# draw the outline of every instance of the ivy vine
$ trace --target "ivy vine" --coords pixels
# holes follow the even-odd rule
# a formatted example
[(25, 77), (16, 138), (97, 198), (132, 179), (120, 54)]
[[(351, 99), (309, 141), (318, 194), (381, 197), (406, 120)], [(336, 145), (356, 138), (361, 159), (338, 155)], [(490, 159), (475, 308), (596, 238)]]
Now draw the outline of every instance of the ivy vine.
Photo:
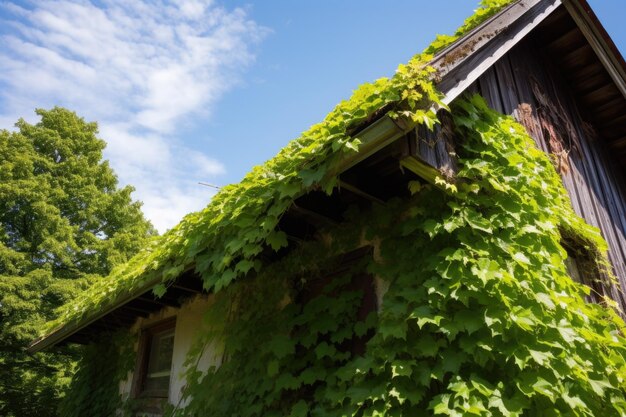
[(136, 359), (134, 348), (135, 337), (122, 330), (114, 334), (103, 335), (100, 339), (87, 346), (83, 347), (81, 358), (76, 367), (67, 395), (62, 400), (59, 407), (59, 414), (65, 417), (108, 416), (122, 415), (123, 410), (130, 409), (132, 401), (120, 396), (119, 385), (134, 368)]
[[(180, 226), (164, 236), (159, 246), (136, 259), (115, 275), (123, 284), (109, 283), (108, 296), (127, 290), (153, 274), (162, 274), (166, 283), (184, 268), (193, 263), (216, 299), (205, 319), (212, 329), (200, 335), (188, 356), (183, 406), (170, 406), (169, 416), (223, 415), (252, 416), (622, 416), (626, 414), (626, 345), (624, 323), (610, 307), (584, 302), (589, 289), (570, 280), (565, 267), (564, 236), (581, 242), (599, 269), (606, 266), (606, 245), (598, 232), (576, 216), (549, 157), (540, 151), (519, 123), (490, 109), (479, 96), (457, 101), (450, 111), (461, 140), (458, 146), (460, 170), (454, 187), (412, 186), (413, 197), (363, 211), (349, 210), (344, 224), (323, 231), (333, 239), (305, 243), (274, 264), (262, 265), (256, 257), (266, 244), (277, 250), (286, 245), (286, 237), (275, 229), (280, 216), (297, 196), (314, 187), (332, 191), (336, 179), (326, 175), (343, 153), (358, 148), (358, 139), (346, 133), (382, 106), (390, 106), (393, 115), (429, 125), (437, 122), (432, 107), (441, 101), (430, 80), (433, 71), (424, 66), (432, 54), (457, 38), (440, 36), (433, 46), (404, 66), (391, 78), (368, 84), (264, 166), (255, 168), (240, 184), (228, 187), (202, 212), (188, 216)], [(302, 303), (301, 295), (306, 285), (332, 266), (334, 256), (357, 248), (371, 243), (378, 252), (340, 273), (314, 298)], [(361, 320), (356, 313), (363, 293), (348, 286), (363, 270), (387, 284), (379, 311)], [(223, 362), (203, 372), (194, 366), (210, 342), (222, 348)], [(506, 1), (486, 2), (458, 33), (458, 37), (505, 5)], [(75, 319), (106, 301), (94, 296), (72, 310), (65, 310), (57, 324)], [(346, 349), (348, 341), (371, 336), (362, 352)], [(255, 279), (244, 278), (251, 269), (257, 273)]]
[[(360, 213), (353, 211), (347, 224), (326, 232), (337, 238), (328, 243), (310, 243), (278, 263), (263, 270), (257, 279), (240, 281), (219, 294), (206, 320), (215, 324), (213, 332), (199, 336), (197, 348), (190, 352), (189, 365), (207, 343), (223, 343), (226, 362), (203, 373), (192, 367), (187, 374), (186, 407), (170, 410), (170, 416), (221, 415), (260, 416), (395, 416), (409, 415), (488, 416), (620, 416), (626, 411), (625, 385), (626, 345), (623, 337), (624, 323), (611, 308), (584, 302), (589, 289), (572, 281), (563, 265), (567, 255), (561, 244), (563, 236), (574, 234), (580, 242), (586, 242), (598, 265), (604, 263), (604, 245), (597, 230), (583, 223), (573, 212), (564, 189), (549, 157), (539, 151), (519, 123), (490, 109), (480, 96), (457, 103), (451, 111), (463, 141), (459, 150), (462, 165), (455, 190), (446, 192), (434, 186), (422, 186), (410, 201), (396, 201), (384, 207)], [(380, 256), (335, 279), (327, 291), (305, 305), (296, 302), (300, 281), (319, 275), (332, 257), (323, 254), (345, 252), (363, 243), (363, 239), (380, 242)], [(329, 296), (353, 273), (364, 269), (389, 283), (379, 314), (364, 321), (355, 320), (354, 313), (359, 295), (349, 291)], [(362, 355), (352, 355), (343, 348), (345, 340), (363, 335), (373, 328), (375, 332)]]
[(431, 80), (434, 70), (426, 65), (434, 55), (507, 5), (512, 0), (482, 0), (481, 5), (476, 11), (453, 36), (440, 36), (423, 52), (415, 56), (405, 65), (400, 65), (392, 78), (381, 78), (372, 83), (366, 83), (357, 88), (350, 99), (341, 102), (323, 120), (292, 141), (273, 158), (261, 166), (256, 166), (240, 183), (224, 186), (204, 210), (187, 215), (180, 223), (143, 250), (126, 264), (114, 270), (108, 278), (98, 282), (74, 302), (59, 308), (57, 319), (48, 323), (42, 333), (46, 334), (61, 326), (77, 322), (86, 316), (109, 306), (119, 297), (157, 279), (162, 282), (154, 288), (155, 294), (162, 295), (169, 283), (187, 269), (194, 268), (201, 275), (207, 290), (218, 291), (252, 271), (258, 272), (263, 267), (257, 256), (267, 247), (277, 250), (287, 245), (286, 234), (276, 230), (279, 219), (297, 197), (313, 189), (322, 189), (329, 192), (338, 185), (332, 169), (347, 154), (358, 152), (360, 140), (350, 134), (351, 130), (367, 121), (381, 108), (388, 109), (391, 116), (431, 126), (438, 123), (434, 108), (445, 107)]

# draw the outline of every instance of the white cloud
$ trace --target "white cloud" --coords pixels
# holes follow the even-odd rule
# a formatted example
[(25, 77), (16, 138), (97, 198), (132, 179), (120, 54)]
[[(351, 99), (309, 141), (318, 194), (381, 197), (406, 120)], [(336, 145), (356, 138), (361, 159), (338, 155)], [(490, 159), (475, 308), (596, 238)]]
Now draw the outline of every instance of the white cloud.
[(143, 201), (146, 214), (161, 232), (174, 225), (187, 212), (201, 208), (209, 201), (213, 191), (197, 185), (197, 181), (210, 180), (226, 171), (221, 163), (192, 149), (176, 137), (177, 126), (195, 124), (199, 117), (207, 117), (219, 98), (236, 84), (241, 73), (255, 58), (251, 47), (264, 37), (266, 30), (251, 20), (243, 9), (228, 9), (209, 0), (99, 0), (43, 0), (27, 8), (11, 3), (1, 4), (7, 18), (0, 36), (0, 120), (6, 128), (22, 116), (28, 120), (34, 108), (61, 105), (74, 110), (89, 120), (98, 120), (102, 137), (109, 143), (106, 153), (122, 182), (133, 184), (137, 189), (135, 197)]

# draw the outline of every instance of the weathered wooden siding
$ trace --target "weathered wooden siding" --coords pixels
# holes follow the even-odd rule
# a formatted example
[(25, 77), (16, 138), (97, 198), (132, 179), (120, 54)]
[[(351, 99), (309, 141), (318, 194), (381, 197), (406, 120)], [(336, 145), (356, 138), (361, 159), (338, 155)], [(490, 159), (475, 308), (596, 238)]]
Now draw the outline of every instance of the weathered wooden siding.
[[(548, 56), (543, 56), (533, 38), (528, 38), (518, 45), (486, 72), (470, 89), (483, 95), (492, 107), (501, 112), (513, 115), (524, 124), (541, 149), (552, 154), (561, 152), (559, 168), (565, 186), (570, 196), (574, 210), (590, 224), (599, 228), (610, 246), (609, 257), (621, 287), (626, 289), (626, 204), (624, 182), (619, 168), (607, 150), (605, 144), (592, 124), (586, 122), (584, 116), (586, 109), (579, 106), (556, 66)], [(626, 298), (618, 286), (603, 282), (603, 292), (619, 302), (623, 310), (626, 306)]]
[(456, 174), (458, 168), (454, 150), (454, 144), (455, 140), (453, 123), (447, 112), (443, 111), (439, 113), (440, 125), (436, 125), (433, 132), (424, 126), (420, 125), (412, 132), (408, 136), (409, 140), (410, 154), (418, 157), (429, 165), (435, 168), (445, 176), (452, 177)]

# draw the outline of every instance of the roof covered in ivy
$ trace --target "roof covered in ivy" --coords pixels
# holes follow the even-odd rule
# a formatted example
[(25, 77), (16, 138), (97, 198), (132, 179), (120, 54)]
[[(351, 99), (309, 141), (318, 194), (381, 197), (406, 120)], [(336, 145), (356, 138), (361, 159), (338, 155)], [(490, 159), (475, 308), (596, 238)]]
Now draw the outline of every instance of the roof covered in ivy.
[(185, 272), (193, 271), (200, 276), (205, 290), (217, 292), (235, 280), (261, 268), (260, 253), (267, 247), (277, 251), (288, 245), (286, 233), (276, 229), (280, 219), (296, 199), (314, 189), (330, 192), (337, 186), (337, 177), (341, 170), (342, 162), (359, 153), (362, 143), (360, 135), (351, 134), (357, 127), (368, 123), (383, 109), (387, 116), (410, 127), (421, 124), (431, 127), (437, 123), (436, 109), (446, 107), (444, 96), (435, 89), (433, 80), (439, 75), (430, 64), (448, 48), (520, 2), (509, 0), (482, 0), (478, 8), (453, 35), (437, 37), (432, 44), (405, 64), (399, 66), (394, 76), (364, 84), (357, 88), (350, 99), (341, 102), (321, 121), (290, 142), (273, 158), (262, 165), (253, 167), (240, 183), (224, 186), (205, 209), (188, 215), (176, 226), (154, 241), (127, 263), (113, 270), (109, 276), (99, 281), (73, 301), (58, 310), (58, 317), (42, 330), (42, 336), (31, 345), (31, 351), (40, 350), (63, 339), (98, 319), (108, 312), (150, 289), (158, 296), (165, 293), (168, 285)]

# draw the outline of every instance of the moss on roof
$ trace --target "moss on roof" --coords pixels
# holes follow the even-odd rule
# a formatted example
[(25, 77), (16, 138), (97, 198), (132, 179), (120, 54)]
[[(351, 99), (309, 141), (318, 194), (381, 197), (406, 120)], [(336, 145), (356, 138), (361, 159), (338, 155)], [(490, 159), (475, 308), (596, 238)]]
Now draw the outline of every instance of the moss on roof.
[(63, 306), (58, 311), (58, 318), (48, 323), (43, 332), (44, 336), (65, 327), (74, 327), (93, 318), (130, 296), (151, 287), (157, 296), (163, 294), (167, 285), (183, 272), (192, 268), (201, 276), (205, 290), (217, 291), (251, 271), (261, 269), (261, 262), (256, 258), (266, 245), (277, 251), (288, 244), (285, 233), (276, 229), (280, 218), (296, 198), (313, 189), (322, 189), (329, 192), (337, 186), (336, 174), (331, 174), (331, 168), (348, 155), (358, 151), (360, 140), (349, 133), (351, 128), (364, 123), (380, 108), (389, 108), (389, 116), (403, 118), (431, 126), (438, 122), (433, 107), (444, 106), (432, 82), (433, 69), (427, 66), (435, 54), (451, 44), (514, 1), (510, 0), (482, 0), (479, 7), (452, 36), (439, 35), (432, 44), (405, 64), (399, 66), (394, 76), (364, 84), (355, 90), (351, 98), (340, 103), (322, 121), (303, 133), (263, 165), (254, 167), (241, 182), (222, 188), (205, 209), (188, 215), (175, 227), (157, 239), (126, 264), (117, 268), (109, 275), (78, 296), (73, 302)]

